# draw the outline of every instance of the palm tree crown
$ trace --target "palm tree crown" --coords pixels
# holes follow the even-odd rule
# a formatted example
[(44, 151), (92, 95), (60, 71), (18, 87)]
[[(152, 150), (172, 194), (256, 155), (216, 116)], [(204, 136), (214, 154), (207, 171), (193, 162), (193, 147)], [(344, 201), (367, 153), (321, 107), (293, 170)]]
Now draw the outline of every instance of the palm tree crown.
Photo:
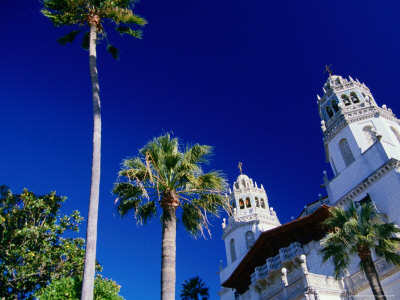
[(208, 162), (208, 158), (212, 153), (212, 147), (198, 144), (186, 147), (182, 152), (177, 138), (173, 138), (167, 133), (148, 142), (146, 146), (139, 151), (139, 156), (124, 160), (122, 169), (119, 174), (124, 181), (117, 183), (114, 188), (114, 192), (118, 197), (118, 210), (122, 217), (131, 211), (135, 211), (135, 216), (140, 223), (146, 223), (150, 217), (155, 216), (158, 204), (162, 209), (167, 206), (182, 207), (181, 219), (184, 226), (193, 236), (204, 235), (204, 228), (208, 229), (208, 220), (207, 213), (218, 214), (220, 206), (228, 210), (229, 206), (227, 199), (224, 194), (227, 184), (222, 172), (216, 171), (205, 173), (201, 170), (201, 165)]
[(396, 254), (400, 246), (400, 240), (395, 236), (400, 230), (394, 223), (387, 223), (383, 221), (375, 206), (370, 200), (358, 206), (352, 202), (349, 207), (345, 210), (339, 207), (332, 209), (330, 216), (324, 223), (330, 231), (323, 242), (321, 252), (324, 262), (331, 258), (334, 266), (334, 274), (337, 279), (345, 269), (349, 266), (352, 256), (357, 255), (360, 260), (360, 269), (365, 273), (370, 284), (376, 299), (385, 299), (378, 275), (372, 259), (372, 250), (379, 256), (384, 257), (388, 262), (396, 265), (400, 265), (400, 255)]
[(229, 210), (229, 203), (224, 193), (228, 184), (221, 172), (215, 171), (204, 173), (201, 166), (206, 163), (213, 150), (210, 146), (197, 144), (181, 149), (177, 138), (173, 138), (168, 133), (150, 141), (139, 152), (139, 156), (124, 160), (122, 169), (119, 174), (121, 180), (114, 186), (114, 192), (118, 197), (118, 204), (117, 209), (122, 217), (133, 211), (137, 220), (141, 223), (146, 223), (149, 219), (157, 214), (157, 207), (161, 208), (162, 236), (161, 300), (175, 300), (176, 256), (176, 210), (181, 207), (181, 219), (184, 226), (193, 236), (204, 235), (204, 228), (210, 233), (208, 226), (208, 214), (217, 215), (221, 206)]
[(208, 287), (207, 288), (204, 281), (202, 281), (198, 276), (190, 279), (189, 280), (188, 282), (186, 279), (182, 285), (181, 295), (180, 293), (181, 300), (199, 300), (199, 295), (201, 298), (201, 300), (207, 300), (209, 296)]
[(133, 7), (136, 2), (135, 0), (42, 0), (43, 5), (42, 14), (50, 19), (54, 25), (58, 27), (65, 26), (75, 26), (76, 28), (63, 37), (58, 40), (61, 44), (65, 44), (69, 42), (73, 42), (76, 37), (80, 32), (84, 32), (82, 43), (82, 48), (89, 49), (89, 27), (95, 23), (97, 34), (101, 35), (107, 40), (108, 50), (115, 58), (118, 58), (118, 49), (109, 43), (105, 29), (105, 24), (114, 24), (117, 31), (121, 34), (127, 34), (136, 38), (142, 38), (142, 31), (136, 26), (143, 26), (147, 23), (145, 19), (133, 13)]

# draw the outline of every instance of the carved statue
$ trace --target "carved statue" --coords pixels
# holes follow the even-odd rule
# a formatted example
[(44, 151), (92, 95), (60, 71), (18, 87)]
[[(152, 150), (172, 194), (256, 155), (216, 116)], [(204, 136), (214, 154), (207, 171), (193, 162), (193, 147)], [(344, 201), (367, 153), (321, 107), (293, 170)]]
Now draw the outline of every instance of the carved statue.
[(281, 278), (282, 282), (284, 285), (284, 286), (288, 286), (287, 274), (287, 270), (286, 268), (282, 268), (281, 270), (282, 274)]

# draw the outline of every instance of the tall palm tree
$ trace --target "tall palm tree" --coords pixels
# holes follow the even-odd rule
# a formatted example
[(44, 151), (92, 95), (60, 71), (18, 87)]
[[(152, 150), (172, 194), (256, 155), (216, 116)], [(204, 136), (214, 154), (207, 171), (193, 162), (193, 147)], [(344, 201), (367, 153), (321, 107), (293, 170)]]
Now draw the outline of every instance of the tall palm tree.
[(393, 223), (385, 223), (372, 202), (369, 201), (357, 206), (352, 202), (349, 207), (345, 210), (339, 207), (332, 209), (330, 216), (324, 223), (330, 231), (327, 236), (323, 241), (323, 245), (320, 251), (323, 257), (323, 262), (332, 259), (334, 266), (335, 277), (338, 278), (343, 271), (347, 268), (353, 256), (357, 255), (360, 260), (359, 268), (365, 273), (373, 293), (376, 299), (386, 299), (375, 266), (372, 256), (372, 250), (379, 256), (385, 258), (387, 262), (400, 266), (400, 257), (397, 253), (400, 247), (400, 239), (396, 238), (395, 234), (400, 232), (400, 229)]
[[(58, 40), (62, 45), (73, 41), (80, 32), (84, 32), (82, 44), (82, 48), (89, 49), (90, 70), (92, 85), (93, 111), (94, 120), (92, 168), (87, 230), (84, 275), (81, 299), (92, 300), (93, 296), (97, 234), (97, 225), (99, 196), (100, 176), (101, 132), (101, 117), (98, 76), (96, 60), (97, 59), (96, 46), (100, 36), (104, 38), (108, 41), (105, 29), (105, 24), (115, 24), (118, 32), (122, 34), (127, 34), (137, 38), (141, 38), (141, 31), (131, 28), (135, 26), (144, 26), (147, 21), (132, 12), (134, 0), (42, 0), (43, 5), (42, 14), (50, 19), (54, 25), (58, 27), (65, 26), (72, 26), (77, 28)], [(114, 58), (118, 58), (118, 49), (108, 43), (107, 49), (112, 54)]]
[(182, 150), (177, 138), (173, 138), (167, 133), (148, 142), (139, 152), (137, 157), (124, 160), (122, 169), (119, 174), (121, 179), (115, 186), (113, 191), (118, 197), (118, 204), (117, 209), (122, 217), (133, 211), (138, 222), (144, 223), (157, 214), (157, 208), (161, 208), (162, 238), (161, 300), (175, 300), (176, 256), (176, 229), (177, 211), (180, 207), (180, 217), (185, 228), (194, 236), (204, 235), (204, 229), (208, 231), (208, 213), (217, 215), (220, 207), (229, 208), (228, 201), (224, 193), (228, 184), (221, 172), (215, 171), (204, 173), (201, 166), (207, 162), (212, 150), (211, 146), (197, 144), (189, 146)]
[(181, 300), (199, 300), (199, 295), (201, 298), (201, 300), (207, 300), (209, 296), (208, 287), (206, 287), (205, 282), (197, 276), (198, 277), (190, 278), (188, 282), (186, 279), (182, 285), (181, 295), (180, 293)]

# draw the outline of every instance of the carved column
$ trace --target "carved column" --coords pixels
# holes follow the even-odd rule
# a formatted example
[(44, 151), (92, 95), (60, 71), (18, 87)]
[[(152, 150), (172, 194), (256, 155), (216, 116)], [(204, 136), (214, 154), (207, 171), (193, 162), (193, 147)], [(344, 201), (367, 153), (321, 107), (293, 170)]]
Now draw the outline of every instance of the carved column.
[(313, 291), (311, 287), (310, 288), (310, 284), (308, 276), (308, 268), (306, 262), (306, 257), (304, 254), (300, 256), (300, 266), (303, 273), (303, 284), (305, 288), (306, 291), (305, 294), (306, 299), (312, 299), (311, 296), (312, 293), (313, 295)]

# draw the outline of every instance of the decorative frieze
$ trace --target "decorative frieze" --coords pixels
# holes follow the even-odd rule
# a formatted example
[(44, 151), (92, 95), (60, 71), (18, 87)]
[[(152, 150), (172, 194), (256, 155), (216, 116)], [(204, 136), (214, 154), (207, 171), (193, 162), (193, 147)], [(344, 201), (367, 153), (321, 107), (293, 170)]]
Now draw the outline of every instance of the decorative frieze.
[(257, 224), (265, 225), (272, 228), (281, 225), (276, 217), (276, 216), (263, 215), (259, 214), (252, 214), (250, 215), (238, 217), (233, 217), (229, 218), (229, 221), (227, 225), (225, 222), (225, 227), (223, 227), (223, 232), (222, 239), (223, 239), (233, 231), (238, 228), (245, 226), (254, 225), (259, 225)]
[(370, 106), (368, 107), (357, 107), (341, 108), (341, 110), (327, 122), (325, 123), (326, 129), (324, 132), (324, 142), (328, 143), (342, 130), (347, 126), (352, 123), (372, 118), (381, 117), (394, 123), (400, 125), (400, 122), (390, 110), (381, 108), (377, 106)]

